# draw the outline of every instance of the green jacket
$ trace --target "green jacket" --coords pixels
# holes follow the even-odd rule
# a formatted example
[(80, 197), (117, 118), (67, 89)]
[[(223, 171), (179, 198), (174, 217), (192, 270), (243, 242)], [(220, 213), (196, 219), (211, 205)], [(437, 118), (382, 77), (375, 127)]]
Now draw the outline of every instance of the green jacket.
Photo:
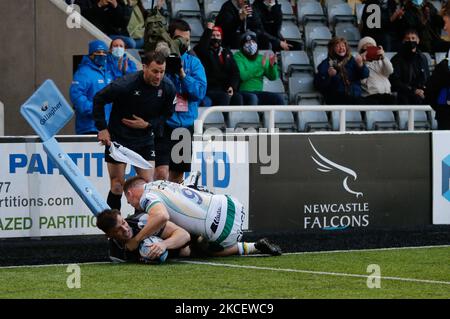
[(145, 27), (145, 18), (140, 8), (137, 3), (137, 1), (129, 1), (129, 5), (133, 6), (133, 9), (131, 17), (128, 25), (127, 28), (129, 35), (134, 39), (140, 39), (144, 37)]
[(265, 76), (271, 81), (275, 80), (279, 78), (277, 63), (270, 67), (269, 58), (267, 56), (266, 62), (264, 66), (262, 64), (263, 55), (259, 54), (255, 60), (249, 60), (240, 50), (234, 54), (234, 58), (236, 62), (240, 72), (240, 80), (241, 78), (240, 87), (241, 91), (263, 91), (263, 76)]

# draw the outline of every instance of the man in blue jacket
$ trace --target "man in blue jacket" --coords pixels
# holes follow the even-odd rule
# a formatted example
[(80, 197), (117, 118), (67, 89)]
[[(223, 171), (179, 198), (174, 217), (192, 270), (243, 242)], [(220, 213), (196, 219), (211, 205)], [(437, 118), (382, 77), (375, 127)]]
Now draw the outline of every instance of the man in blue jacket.
[[(76, 129), (76, 134), (97, 134), (98, 131), (95, 125), (93, 114), (93, 101), (95, 94), (112, 82), (113, 77), (107, 67), (107, 58), (108, 46), (102, 41), (96, 40), (89, 43), (89, 55), (83, 57), (78, 69), (75, 74), (70, 90), (70, 99), (75, 109), (76, 119), (75, 127)], [(105, 109), (105, 119), (108, 120), (111, 109), (110, 103)]]
[[(181, 64), (174, 67), (168, 65), (168, 69), (175, 69), (176, 71), (171, 73), (167, 73), (168, 78), (172, 81), (175, 86), (177, 93), (177, 102), (174, 114), (169, 119), (166, 123), (163, 136), (164, 142), (160, 143), (156, 143), (156, 151), (157, 155), (156, 164), (155, 179), (167, 179), (173, 182), (181, 183), (183, 179), (183, 173), (191, 171), (192, 145), (192, 139), (194, 122), (198, 116), (198, 108), (199, 104), (205, 97), (207, 86), (206, 74), (203, 66), (198, 58), (188, 53), (186, 48), (180, 48), (181, 60)], [(183, 20), (173, 19), (169, 26), (169, 34), (173, 39), (182, 38), (189, 44), (191, 30), (189, 24)], [(189, 145), (185, 139), (180, 154), (183, 159), (181, 162), (177, 159), (172, 158), (171, 153), (173, 147), (181, 141), (178, 132), (175, 132), (175, 140), (171, 139), (172, 132), (179, 128), (186, 128), (184, 136), (185, 138), (189, 132)], [(162, 146), (162, 149), (157, 146)]]

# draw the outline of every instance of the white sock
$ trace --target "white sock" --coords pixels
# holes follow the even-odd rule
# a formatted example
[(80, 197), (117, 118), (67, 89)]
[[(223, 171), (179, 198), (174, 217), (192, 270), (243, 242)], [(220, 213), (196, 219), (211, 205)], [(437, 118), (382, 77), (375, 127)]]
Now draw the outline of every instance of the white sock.
[(258, 253), (258, 251), (255, 247), (255, 243), (240, 242), (238, 243), (239, 255), (248, 255)]

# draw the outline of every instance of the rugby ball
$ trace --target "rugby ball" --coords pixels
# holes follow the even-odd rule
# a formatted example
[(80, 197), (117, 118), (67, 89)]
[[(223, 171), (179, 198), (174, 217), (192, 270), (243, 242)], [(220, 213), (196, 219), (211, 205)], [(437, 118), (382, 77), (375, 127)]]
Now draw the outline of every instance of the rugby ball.
[(150, 247), (155, 243), (163, 241), (164, 240), (159, 237), (155, 236), (150, 236), (142, 241), (139, 246), (139, 252), (142, 260), (147, 263), (162, 263), (166, 260), (168, 255), (168, 251), (166, 249), (158, 258), (150, 259), (148, 256), (150, 252)]

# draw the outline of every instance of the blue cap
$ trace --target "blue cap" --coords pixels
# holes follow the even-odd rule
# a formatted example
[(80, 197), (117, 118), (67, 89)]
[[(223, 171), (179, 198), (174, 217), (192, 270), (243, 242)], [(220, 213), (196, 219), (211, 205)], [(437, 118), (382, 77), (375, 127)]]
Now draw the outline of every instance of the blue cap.
[(89, 43), (89, 55), (92, 55), (94, 52), (99, 51), (104, 51), (106, 52), (110, 49), (108, 47), (103, 41), (99, 40), (94, 40)]

